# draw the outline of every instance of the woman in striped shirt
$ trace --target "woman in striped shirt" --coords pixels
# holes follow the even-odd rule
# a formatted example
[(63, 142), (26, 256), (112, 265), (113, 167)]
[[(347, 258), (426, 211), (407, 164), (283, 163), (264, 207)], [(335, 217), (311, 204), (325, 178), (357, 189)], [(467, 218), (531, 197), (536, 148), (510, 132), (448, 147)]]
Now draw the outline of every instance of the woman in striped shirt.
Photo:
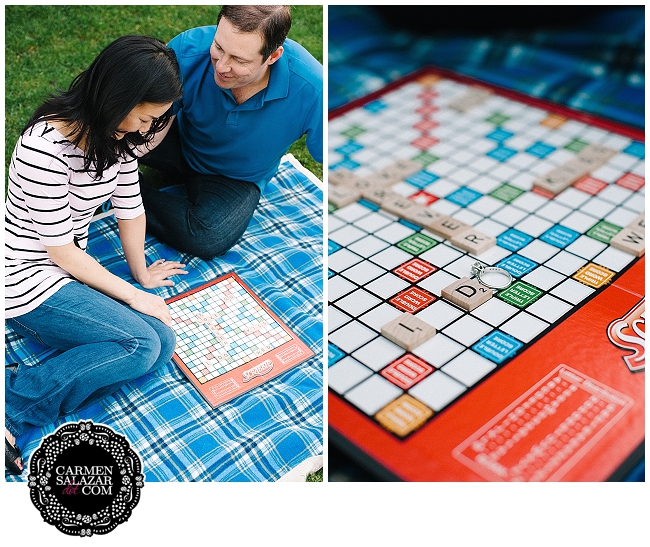
[(6, 205), (5, 260), (5, 316), (9, 327), (61, 352), (38, 367), (19, 364), (16, 370), (5, 369), (6, 415), (5, 462), (9, 472), (22, 473), (22, 458), (14, 440), (30, 426), (43, 426), (111, 394), (124, 384), (169, 362), (175, 345), (169, 312), (163, 299), (153, 293), (141, 290), (109, 272), (85, 252), (89, 224), (95, 210), (110, 197), (114, 209), (125, 259), (135, 280), (145, 289), (174, 284), (168, 277), (186, 272), (182, 263), (157, 261), (148, 266), (144, 256), (145, 218), (139, 188), (135, 148), (150, 141), (169, 122), (172, 103), (182, 95), (178, 64), (174, 52), (158, 39), (141, 36), (125, 36), (108, 45), (88, 68), (74, 79), (68, 90), (48, 98), (29, 119), (11, 157)]

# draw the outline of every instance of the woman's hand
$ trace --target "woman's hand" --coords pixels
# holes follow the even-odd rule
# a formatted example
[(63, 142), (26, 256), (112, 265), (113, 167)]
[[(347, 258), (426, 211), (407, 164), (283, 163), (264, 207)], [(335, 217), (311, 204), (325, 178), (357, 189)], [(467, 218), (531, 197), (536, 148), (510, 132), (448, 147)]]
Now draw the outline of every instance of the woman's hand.
[[(79, 281), (105, 294), (110, 297), (124, 302), (133, 309), (159, 319), (170, 327), (172, 323), (170, 314), (164, 299), (156, 295), (139, 289), (105, 269), (93, 258), (72, 243), (60, 246), (49, 246), (45, 248), (53, 262), (68, 272)], [(154, 283), (164, 284), (165, 277), (179, 273), (188, 273), (179, 268), (184, 266), (177, 262), (163, 263), (163, 261), (156, 261), (152, 266)], [(170, 264), (169, 268), (163, 264)], [(172, 284), (171, 280), (166, 284)]]
[(151, 293), (140, 290), (136, 290), (134, 297), (127, 303), (131, 308), (147, 315), (157, 318), (167, 325), (171, 327), (172, 323), (170, 312), (163, 298)]
[(175, 284), (170, 280), (168, 278), (175, 275), (180, 275), (189, 273), (185, 269), (185, 264), (175, 261), (167, 261), (164, 259), (159, 259), (146, 268), (146, 272), (136, 280), (141, 286), (148, 289), (164, 286), (171, 286)]

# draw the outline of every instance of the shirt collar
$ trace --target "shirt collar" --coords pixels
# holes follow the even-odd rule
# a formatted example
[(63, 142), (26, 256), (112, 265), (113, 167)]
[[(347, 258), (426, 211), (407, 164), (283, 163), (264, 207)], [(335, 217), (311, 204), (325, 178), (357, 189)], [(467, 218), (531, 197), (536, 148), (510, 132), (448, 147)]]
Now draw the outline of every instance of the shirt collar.
[(269, 82), (265, 94), (264, 100), (269, 100), (286, 98), (289, 93), (289, 64), (286, 46), (283, 54), (274, 64), (270, 66), (270, 71)]

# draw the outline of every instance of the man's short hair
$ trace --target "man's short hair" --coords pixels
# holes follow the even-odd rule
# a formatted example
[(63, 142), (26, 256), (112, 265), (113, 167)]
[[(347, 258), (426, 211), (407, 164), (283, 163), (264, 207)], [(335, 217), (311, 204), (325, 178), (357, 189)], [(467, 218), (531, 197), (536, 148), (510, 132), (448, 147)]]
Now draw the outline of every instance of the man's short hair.
[(262, 47), (260, 52), (264, 61), (283, 44), (290, 30), (292, 21), (290, 7), (286, 6), (254, 5), (223, 5), (217, 19), (217, 26), (222, 18), (226, 18), (239, 32), (252, 33), (259, 33), (262, 39)]

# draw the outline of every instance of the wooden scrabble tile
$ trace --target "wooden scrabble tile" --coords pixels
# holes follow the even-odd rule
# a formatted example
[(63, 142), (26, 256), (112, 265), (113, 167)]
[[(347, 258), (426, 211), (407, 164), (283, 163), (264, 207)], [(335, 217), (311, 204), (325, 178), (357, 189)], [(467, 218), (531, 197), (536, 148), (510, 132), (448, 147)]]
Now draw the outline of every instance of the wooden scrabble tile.
[(405, 213), (410, 209), (414, 209), (422, 206), (398, 194), (396, 195), (390, 195), (381, 201), (381, 209), (388, 212), (403, 218)]
[(603, 164), (617, 153), (612, 149), (599, 144), (588, 144), (577, 156), (583, 158), (588, 157), (592, 157), (597, 158), (601, 165)]
[(626, 226), (626, 228), (630, 228), (635, 230), (644, 232), (645, 230), (645, 212), (640, 213), (635, 219)]
[(477, 255), (487, 250), (496, 244), (496, 238), (492, 236), (483, 233), (473, 228), (469, 228), (464, 231), (453, 236), (449, 241), (455, 246), (472, 254)]
[(328, 183), (332, 184), (337, 185), (341, 184), (349, 186), (353, 186), (355, 182), (356, 182), (362, 178), (353, 172), (347, 169), (343, 168), (339, 168), (339, 169), (328, 171), (327, 177)]
[(365, 179), (378, 186), (385, 187), (390, 186), (402, 180), (401, 174), (389, 166), (383, 169), (382, 169), (364, 177)]
[[(606, 161), (602, 157), (595, 155), (583, 155), (578, 154), (575, 158), (566, 163), (575, 164), (576, 169), (582, 172), (581, 177), (594, 171), (603, 165)], [(568, 164), (564, 164), (565, 166)]]
[(404, 313), (381, 327), (381, 333), (384, 337), (408, 351), (412, 351), (415, 348), (433, 337), (436, 333), (436, 329), (424, 321), (408, 313)]
[(600, 166), (600, 163), (596, 161), (594, 157), (588, 156), (575, 156), (575, 157), (559, 166), (558, 169), (568, 174), (573, 176), (575, 180), (584, 176), (596, 168)]
[(334, 185), (330, 183), (328, 186), (328, 201), (338, 207), (342, 207), (356, 201), (361, 198), (361, 192), (343, 185)]
[(447, 215), (444, 215), (439, 218), (426, 227), (437, 235), (446, 239), (449, 239), (458, 234), (471, 227), (469, 224), (454, 219), (454, 218)]
[(441, 290), (441, 297), (455, 304), (468, 311), (471, 311), (490, 299), (493, 295), (492, 290), (479, 283), (477, 280), (464, 277)]
[(562, 165), (539, 177), (533, 182), (533, 186), (549, 192), (554, 196), (566, 189), (583, 176), (588, 173), (583, 164), (578, 163), (571, 159), (570, 161)]
[(386, 167), (386, 171), (392, 173), (401, 180), (405, 179), (414, 174), (422, 170), (423, 167), (421, 163), (411, 160), (405, 159), (401, 159)]
[(470, 87), (465, 93), (449, 103), (449, 107), (450, 107), (461, 112), (465, 112), (478, 105), (488, 98), (493, 93), (489, 89), (481, 87)]
[(386, 200), (394, 198), (403, 197), (401, 195), (381, 187), (372, 186), (367, 189), (360, 192), (363, 198), (377, 205), (381, 206), (382, 202)]
[(417, 225), (426, 228), (431, 224), (443, 216), (442, 214), (426, 207), (416, 204), (417, 208), (411, 208), (405, 211), (404, 215), (404, 219)]
[(368, 191), (376, 189), (383, 189), (383, 187), (371, 181), (364, 178), (358, 178), (358, 179), (347, 184), (348, 186), (357, 190), (361, 192)]
[(634, 255), (638, 257), (644, 255), (645, 249), (644, 234), (644, 230), (638, 230), (630, 228), (625, 228), (617, 233), (610, 241), (611, 246), (623, 251)]

